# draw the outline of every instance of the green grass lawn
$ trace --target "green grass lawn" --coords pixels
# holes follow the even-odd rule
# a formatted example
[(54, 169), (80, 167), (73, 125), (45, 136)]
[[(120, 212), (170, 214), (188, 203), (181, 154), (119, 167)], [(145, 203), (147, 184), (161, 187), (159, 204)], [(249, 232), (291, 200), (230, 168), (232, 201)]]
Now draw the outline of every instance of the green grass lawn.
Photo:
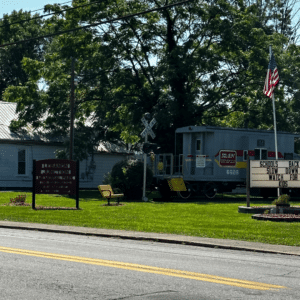
[[(0, 192), (0, 220), (63, 225), (80, 226), (88, 227), (163, 233), (179, 234), (183, 235), (226, 239), (230, 239), (296, 246), (300, 246), (300, 223), (292, 223), (263, 221), (253, 220), (250, 214), (238, 213), (238, 206), (246, 205), (245, 195), (227, 196), (221, 197), (221, 194), (212, 200), (200, 199), (192, 199), (185, 202), (175, 198), (171, 202), (151, 201), (152, 197), (158, 195), (150, 194), (148, 202), (140, 202), (120, 201), (124, 205), (116, 206), (104, 206), (108, 202), (102, 199), (98, 191), (80, 191), (80, 210), (64, 210), (42, 209), (32, 210), (31, 206), (6, 206), (10, 199), (21, 194), (27, 194), (26, 203), (31, 203), (31, 193), (15, 192)], [(56, 195), (36, 195), (36, 206), (53, 207), (75, 207), (76, 201), (68, 197)], [(271, 201), (264, 201), (260, 198), (253, 199), (250, 205), (270, 205)], [(292, 201), (292, 205), (300, 205), (299, 199), (297, 203)]]

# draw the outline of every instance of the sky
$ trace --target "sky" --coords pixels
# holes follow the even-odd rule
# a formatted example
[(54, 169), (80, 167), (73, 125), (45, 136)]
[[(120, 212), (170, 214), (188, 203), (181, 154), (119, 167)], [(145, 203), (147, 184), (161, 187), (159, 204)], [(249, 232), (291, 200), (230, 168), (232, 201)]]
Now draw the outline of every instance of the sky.
[[(71, 1), (65, 0), (0, 0), (0, 18), (2, 18), (4, 13), (5, 14), (10, 14), (14, 10), (18, 11), (22, 9), (24, 11), (32, 11), (36, 10), (41, 9), (47, 4), (52, 4), (56, 3), (60, 4), (64, 3), (69, 2), (69, 6), (71, 3)], [(42, 10), (37, 13), (43, 14), (43, 10)]]

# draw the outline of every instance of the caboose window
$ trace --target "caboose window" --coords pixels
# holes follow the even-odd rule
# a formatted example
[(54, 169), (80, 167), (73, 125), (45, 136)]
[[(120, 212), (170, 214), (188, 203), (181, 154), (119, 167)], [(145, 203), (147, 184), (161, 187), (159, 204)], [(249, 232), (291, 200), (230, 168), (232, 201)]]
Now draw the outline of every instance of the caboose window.
[(244, 150), (243, 153), (243, 160), (246, 161), (247, 161), (248, 154), (248, 150)]
[(254, 158), (256, 160), (260, 160), (260, 149), (255, 149), (255, 153)]
[(196, 143), (196, 149), (197, 151), (201, 151), (201, 140), (197, 140)]
[(265, 160), (268, 159), (268, 154), (266, 149), (261, 149), (261, 159)]
[(284, 159), (287, 160), (293, 160), (294, 158), (293, 157), (293, 153), (284, 153)]
[(267, 149), (256, 148), (254, 151), (255, 151), (254, 159), (257, 160), (264, 160), (268, 159), (268, 154)]

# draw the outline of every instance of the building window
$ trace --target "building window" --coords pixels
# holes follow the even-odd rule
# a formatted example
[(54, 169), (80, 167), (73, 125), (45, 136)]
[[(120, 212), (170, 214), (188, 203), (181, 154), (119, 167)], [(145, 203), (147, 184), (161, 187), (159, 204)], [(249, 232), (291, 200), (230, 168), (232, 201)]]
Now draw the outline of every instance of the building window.
[(18, 152), (18, 175), (25, 175), (26, 173), (26, 150), (22, 149), (23, 150), (19, 149)]

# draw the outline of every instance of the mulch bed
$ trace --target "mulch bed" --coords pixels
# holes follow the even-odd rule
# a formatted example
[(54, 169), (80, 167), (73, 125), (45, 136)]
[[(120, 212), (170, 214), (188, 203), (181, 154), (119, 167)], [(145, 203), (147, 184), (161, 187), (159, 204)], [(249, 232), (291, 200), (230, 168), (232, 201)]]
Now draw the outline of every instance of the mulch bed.
[(271, 205), (269, 206), (250, 206), (252, 207), (241, 206), (240, 205), (238, 209), (239, 213), (248, 213), (253, 214), (251, 218), (258, 220), (270, 221), (279, 222), (300, 222), (300, 207), (298, 206), (293, 206), (287, 209), (287, 211), (283, 211), (283, 213), (270, 213), (266, 214), (264, 213), (266, 210), (271, 211), (269, 210), (276, 207), (275, 205)]
[(75, 207), (54, 207), (48, 206), (50, 207), (44, 206), (37, 206), (36, 205), (35, 210), (81, 210), (80, 208), (78, 209)]
[(22, 207), (31, 206), (31, 204), (27, 203), (6, 203), (1, 205), (2, 206), (16, 206), (21, 207), (24, 206)]
[(122, 203), (117, 204), (119, 203), (110, 203), (110, 205), (107, 204), (107, 203), (102, 205), (103, 206), (122, 206), (126, 205)]
[[(37, 206), (36, 205), (35, 210), (79, 210), (75, 207), (61, 207), (43, 206)], [(8, 203), (6, 204), (2, 204), (2, 206), (9, 206), (26, 207), (31, 207), (32, 205), (33, 204), (25, 203)]]
[(272, 221), (279, 222), (300, 222), (300, 215), (292, 214), (256, 214), (251, 216), (253, 217), (251, 218), (258, 220)]

